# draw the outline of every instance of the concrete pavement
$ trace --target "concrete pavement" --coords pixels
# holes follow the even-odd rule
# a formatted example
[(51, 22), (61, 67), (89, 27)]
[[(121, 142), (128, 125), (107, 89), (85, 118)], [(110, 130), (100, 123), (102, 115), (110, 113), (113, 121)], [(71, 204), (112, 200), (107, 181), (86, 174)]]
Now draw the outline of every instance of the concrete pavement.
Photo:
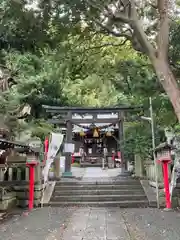
[(88, 167), (86, 168), (72, 167), (72, 173), (74, 177), (83, 179), (92, 178), (106, 178), (117, 177), (121, 172), (121, 168), (107, 169), (103, 170), (102, 168), (98, 167)]
[(107, 169), (103, 170), (102, 168), (96, 167), (88, 167), (90, 168), (85, 168), (85, 173), (84, 171), (83, 179), (86, 178), (108, 178), (117, 177), (121, 172), (121, 168)]
[(180, 219), (180, 212), (165, 212), (161, 210), (153, 209), (131, 209), (109, 208), (53, 208), (49, 207), (35, 210), (30, 214), (26, 216), (26, 214), (19, 216), (15, 216), (10, 220), (0, 225), (0, 240), (180, 240), (180, 229), (179, 225)]
[[(91, 207), (83, 208), (74, 207), (68, 208), (61, 208), (43, 207), (45, 208), (40, 208), (33, 211), (29, 214), (17, 215), (0, 225), (0, 240), (180, 240), (180, 229), (179, 225), (180, 221), (180, 212), (164, 212), (160, 210), (147, 208), (143, 209), (131, 209), (109, 208), (89, 208)], [(103, 170), (100, 168), (87, 168), (83, 169), (77, 168), (73, 168), (74, 177), (75, 176), (85, 181), (89, 178), (94, 182), (97, 178), (102, 179), (112, 178), (119, 175), (120, 169), (113, 169)]]

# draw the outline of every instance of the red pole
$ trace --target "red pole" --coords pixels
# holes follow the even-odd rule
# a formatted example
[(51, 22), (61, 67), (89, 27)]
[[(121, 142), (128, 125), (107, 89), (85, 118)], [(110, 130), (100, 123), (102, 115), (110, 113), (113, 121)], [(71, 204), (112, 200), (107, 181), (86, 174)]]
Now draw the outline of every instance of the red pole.
[(119, 159), (121, 160), (121, 152), (119, 151), (117, 152), (118, 158)]
[(75, 161), (74, 152), (73, 154), (72, 152), (72, 165)]
[(47, 158), (48, 149), (49, 145), (49, 141), (47, 136), (44, 142), (44, 152), (45, 150), (44, 162), (46, 162)]
[(48, 152), (49, 142), (48, 138), (47, 136), (44, 142), (45, 148), (45, 152), (47, 153)]
[(166, 207), (167, 209), (171, 209), (171, 205), (170, 194), (169, 187), (168, 172), (168, 163), (169, 162), (165, 161), (163, 163), (164, 183), (165, 191), (166, 203)]
[(34, 167), (35, 165), (33, 164), (29, 164), (29, 210), (30, 212), (33, 208), (34, 204)]
[(112, 161), (115, 161), (115, 153), (112, 153)]

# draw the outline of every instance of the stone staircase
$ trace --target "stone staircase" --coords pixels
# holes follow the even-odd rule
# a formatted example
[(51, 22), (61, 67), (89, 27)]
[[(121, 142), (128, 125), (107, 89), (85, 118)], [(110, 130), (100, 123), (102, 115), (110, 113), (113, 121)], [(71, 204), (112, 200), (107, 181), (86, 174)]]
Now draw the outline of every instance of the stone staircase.
[(87, 168), (90, 167), (102, 167), (102, 163), (100, 162), (96, 163), (84, 162), (82, 164), (81, 162), (81, 167)]
[[(93, 157), (86, 157), (84, 162), (81, 162), (81, 167), (86, 167), (84, 168), (89, 167), (102, 167), (102, 158), (98, 156), (99, 157), (95, 156)], [(92, 161), (93, 160), (95, 161)]]
[(130, 178), (124, 178), (116, 180), (109, 180), (111, 179), (102, 180), (100, 179), (96, 181), (87, 180), (79, 181), (60, 181), (56, 183), (51, 199), (49, 203), (52, 206), (79, 206), (102, 207), (120, 207), (124, 208), (129, 207), (148, 207), (148, 200), (143, 189), (139, 180), (135, 180)]

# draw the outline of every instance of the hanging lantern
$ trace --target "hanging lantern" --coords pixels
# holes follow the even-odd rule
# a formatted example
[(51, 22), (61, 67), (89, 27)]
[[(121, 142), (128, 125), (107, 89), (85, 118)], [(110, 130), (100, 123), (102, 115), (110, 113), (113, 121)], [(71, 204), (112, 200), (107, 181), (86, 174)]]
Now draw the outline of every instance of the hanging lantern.
[(82, 129), (79, 134), (80, 134), (81, 137), (84, 137), (85, 135), (85, 133)]
[(107, 128), (106, 132), (106, 136), (109, 137), (113, 136), (112, 135), (111, 129), (109, 128)]
[(93, 137), (99, 137), (98, 129), (96, 127), (93, 132)]
[(106, 134), (107, 137), (113, 136), (112, 135), (111, 131), (107, 131)]

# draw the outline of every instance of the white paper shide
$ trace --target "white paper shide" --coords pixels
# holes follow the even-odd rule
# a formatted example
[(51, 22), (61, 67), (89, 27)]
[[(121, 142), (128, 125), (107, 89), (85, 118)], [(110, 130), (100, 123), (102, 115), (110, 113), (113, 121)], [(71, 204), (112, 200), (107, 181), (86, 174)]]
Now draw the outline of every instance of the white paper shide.
[(44, 183), (46, 184), (48, 180), (48, 176), (51, 165), (53, 163), (54, 159), (56, 156), (61, 145), (62, 144), (64, 135), (60, 133), (51, 133), (51, 140), (49, 144), (49, 148), (48, 150), (46, 164), (44, 168), (42, 173), (44, 177)]

